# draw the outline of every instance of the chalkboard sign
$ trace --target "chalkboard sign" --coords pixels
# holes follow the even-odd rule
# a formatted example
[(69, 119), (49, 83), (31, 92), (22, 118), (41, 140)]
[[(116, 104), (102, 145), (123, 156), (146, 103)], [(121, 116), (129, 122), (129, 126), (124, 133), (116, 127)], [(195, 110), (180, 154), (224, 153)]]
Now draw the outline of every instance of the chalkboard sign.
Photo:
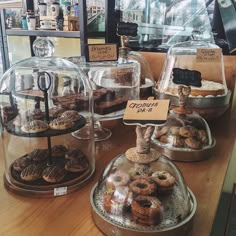
[(122, 35), (136, 37), (137, 35), (138, 24), (134, 23), (124, 22), (119, 22), (117, 26), (117, 34), (121, 36)]

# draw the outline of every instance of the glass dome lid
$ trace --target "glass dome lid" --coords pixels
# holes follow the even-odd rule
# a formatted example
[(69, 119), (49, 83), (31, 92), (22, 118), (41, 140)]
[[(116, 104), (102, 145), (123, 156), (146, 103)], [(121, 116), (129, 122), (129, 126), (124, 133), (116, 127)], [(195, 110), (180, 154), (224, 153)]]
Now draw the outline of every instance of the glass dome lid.
[(171, 110), (166, 122), (163, 126), (156, 127), (154, 133), (152, 137), (152, 141), (158, 146), (159, 151), (167, 156), (171, 159), (181, 161), (196, 161), (203, 160), (210, 157), (215, 146), (215, 140), (212, 136), (210, 129), (207, 122), (198, 114), (187, 107), (187, 103), (188, 97), (191, 92), (191, 87), (187, 86), (179, 85), (178, 90), (180, 107), (175, 107)]
[(155, 150), (150, 144), (148, 140), (154, 129), (154, 126), (136, 126), (136, 132), (137, 138), (135, 147), (129, 149), (124, 153), (119, 155), (110, 162), (104, 170), (98, 182), (95, 186), (91, 193), (91, 202), (93, 209), (93, 218), (98, 228), (107, 235), (113, 235), (115, 231), (117, 235), (146, 235), (150, 232), (160, 236), (164, 232), (170, 231), (171, 235), (179, 235), (180, 231), (184, 236), (190, 228), (189, 223), (195, 212), (196, 208), (196, 200), (194, 196), (187, 187), (182, 174), (175, 164), (169, 159)]
[[(75, 191), (91, 177), (95, 169), (93, 122), (93, 96), (91, 86), (88, 78), (78, 66), (66, 60), (55, 57), (35, 57), (23, 60), (13, 65), (9, 70), (4, 73), (0, 82), (1, 124), (1, 134), (3, 138), (3, 145), (5, 164), (4, 183), (7, 188), (19, 194), (31, 196), (40, 196), (45, 197), (63, 195)], [(89, 138), (89, 142), (76, 139), (71, 135), (86, 125)]]
[[(177, 88), (179, 84), (191, 86), (191, 91), (190, 98), (207, 98), (224, 97), (227, 95), (228, 91), (225, 79), (224, 68), (223, 56), (221, 50), (217, 45), (207, 42), (195, 39), (187, 42), (178, 43), (170, 47), (167, 54), (165, 63), (160, 79), (157, 84), (157, 92), (161, 94), (158, 95), (165, 95), (178, 96)], [(203, 104), (204, 102), (200, 103)]]

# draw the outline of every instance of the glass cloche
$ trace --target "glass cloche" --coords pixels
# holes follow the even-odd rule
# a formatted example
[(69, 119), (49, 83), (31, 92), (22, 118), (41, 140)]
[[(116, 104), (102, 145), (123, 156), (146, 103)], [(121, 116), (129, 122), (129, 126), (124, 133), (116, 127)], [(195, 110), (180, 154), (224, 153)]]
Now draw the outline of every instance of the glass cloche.
[[(93, 98), (91, 86), (87, 77), (78, 66), (66, 60), (55, 57), (51, 57), (47, 52), (52, 52), (51, 47), (44, 39), (39, 39), (34, 46), (35, 52), (41, 55), (47, 54), (47, 57), (34, 57), (20, 61), (12, 66), (3, 76), (0, 83), (1, 117), (1, 133), (3, 140), (3, 145), (5, 165), (4, 181), (6, 188), (20, 194), (31, 196), (52, 196), (63, 195), (74, 191), (81, 187), (94, 174), (95, 166), (93, 124)], [(87, 134), (90, 138), (88, 142), (74, 138), (71, 134), (87, 125)]]
[(170, 99), (173, 106), (178, 106), (178, 85), (182, 84), (187, 86), (191, 86), (191, 93), (188, 101), (188, 105), (206, 118), (215, 118), (221, 115), (228, 108), (231, 92), (228, 90), (225, 78), (223, 56), (221, 50), (217, 45), (202, 41), (197, 39), (198, 35), (196, 33), (195, 39), (173, 45), (168, 51), (164, 67), (159, 80), (156, 85), (155, 91), (157, 98), (166, 98)]
[(196, 200), (191, 190), (187, 187), (184, 179), (180, 171), (172, 161), (161, 154), (152, 147), (150, 140), (152, 134), (154, 130), (154, 126), (142, 126), (138, 125), (136, 128), (136, 146), (129, 149), (112, 160), (105, 168), (98, 182), (91, 192), (90, 199), (92, 206), (92, 213), (93, 219), (98, 228), (106, 235), (149, 235), (153, 234), (158, 235), (187, 235), (191, 227), (191, 222), (196, 210)]
[[(140, 93), (140, 64), (136, 61), (132, 61), (125, 63), (120, 63), (117, 61), (105, 61), (101, 62), (80, 62), (78, 65), (84, 72), (88, 77), (91, 83), (93, 89), (94, 105), (94, 116), (95, 124), (94, 129), (95, 141), (101, 141), (106, 139), (111, 136), (111, 131), (108, 129), (102, 127), (100, 121), (104, 121), (118, 119), (122, 118), (127, 104), (128, 100), (138, 100)], [(81, 139), (87, 139), (87, 133), (85, 128), (73, 133), (74, 136)]]
[(156, 127), (152, 139), (153, 143), (157, 145), (157, 150), (164, 154), (168, 157), (173, 160), (182, 161), (197, 161), (206, 159), (210, 157), (215, 146), (215, 140), (212, 136), (209, 126), (205, 119), (201, 117), (198, 113), (191, 111), (187, 106), (188, 97), (191, 92), (191, 87), (187, 86), (179, 85), (178, 89), (179, 101), (180, 106), (175, 107), (171, 110), (166, 122), (163, 126)]

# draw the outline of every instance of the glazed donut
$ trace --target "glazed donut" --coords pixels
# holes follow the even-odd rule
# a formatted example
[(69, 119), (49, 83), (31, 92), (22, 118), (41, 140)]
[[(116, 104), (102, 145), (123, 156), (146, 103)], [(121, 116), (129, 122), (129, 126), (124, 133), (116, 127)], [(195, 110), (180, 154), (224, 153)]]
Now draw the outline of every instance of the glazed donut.
[(142, 177), (138, 177), (140, 178), (137, 178), (133, 181), (130, 183), (130, 187), (131, 191), (135, 193), (137, 195), (150, 195), (154, 194), (157, 190), (157, 186), (156, 186), (155, 182), (148, 178)]
[(115, 189), (120, 186), (126, 186), (130, 180), (130, 178), (129, 174), (125, 173), (124, 171), (118, 170), (114, 173), (113, 173), (107, 178), (106, 185), (108, 189)]
[(151, 179), (157, 184), (158, 192), (161, 193), (168, 193), (172, 190), (175, 183), (175, 177), (168, 172), (166, 171), (156, 171), (151, 175)]
[(156, 225), (159, 223), (160, 223), (162, 217), (163, 209), (162, 205), (158, 198), (151, 196), (145, 196), (139, 195), (132, 201), (131, 206), (132, 215), (135, 221), (137, 221), (139, 223), (147, 225)]

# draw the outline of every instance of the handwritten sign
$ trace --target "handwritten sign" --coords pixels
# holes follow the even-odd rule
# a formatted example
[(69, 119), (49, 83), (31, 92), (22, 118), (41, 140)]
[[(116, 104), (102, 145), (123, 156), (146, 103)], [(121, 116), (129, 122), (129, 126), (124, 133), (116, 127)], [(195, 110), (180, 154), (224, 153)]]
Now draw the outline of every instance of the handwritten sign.
[(168, 113), (169, 107), (169, 100), (131, 100), (129, 101), (128, 101), (124, 115), (123, 120), (125, 124), (139, 124), (143, 125), (147, 124), (152, 125), (158, 124), (162, 124), (166, 121)]
[(199, 62), (219, 62), (221, 61), (222, 49), (220, 48), (211, 48), (213, 49), (206, 48), (208, 49), (199, 48), (198, 50), (197, 48), (196, 61)]
[(118, 55), (117, 52), (117, 45), (115, 44), (98, 44), (96, 45), (88, 45), (88, 52), (89, 56), (88, 60), (92, 62), (95, 61), (112, 61), (117, 60)]

